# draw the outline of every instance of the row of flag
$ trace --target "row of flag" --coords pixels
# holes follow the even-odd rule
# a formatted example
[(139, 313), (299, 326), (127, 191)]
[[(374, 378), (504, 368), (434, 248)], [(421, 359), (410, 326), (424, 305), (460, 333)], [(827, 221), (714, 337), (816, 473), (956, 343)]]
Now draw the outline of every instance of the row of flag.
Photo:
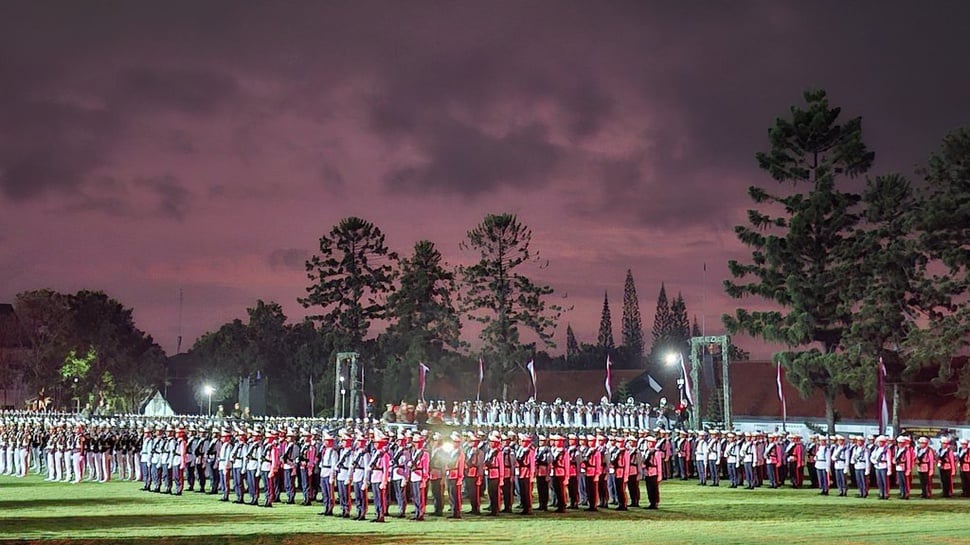
[[(425, 391), (427, 380), (427, 373), (431, 370), (424, 362), (419, 362), (419, 381), (420, 399), (425, 401)], [(604, 384), (607, 397), (612, 400), (612, 360), (607, 354), (606, 363), (605, 383)], [(537, 381), (534, 360), (530, 360), (525, 367), (531, 382), (531, 390), (533, 398), (538, 398), (537, 393)], [(479, 358), (479, 375), (478, 388), (476, 399), (480, 399), (481, 387), (484, 380), (484, 362), (482, 358)], [(654, 391), (659, 393), (663, 387), (652, 377), (648, 375), (648, 381), (649, 385)]]
[[(879, 361), (877, 396), (878, 417), (880, 434), (885, 431), (889, 423), (889, 416), (885, 390), (886, 369), (882, 357)], [(776, 362), (776, 376), (777, 392), (783, 418), (783, 422), (787, 422), (787, 404), (783, 384), (783, 368), (780, 362)], [(690, 380), (683, 357), (677, 354), (682, 370), (684, 397), (690, 405), (694, 404)], [(612, 361), (608, 354), (606, 360), (604, 385), (607, 398), (612, 400)], [(425, 391), (429, 367), (423, 363), (419, 363), (419, 377), (420, 399), (425, 401)], [(534, 360), (530, 360), (526, 367), (530, 379), (533, 398), (538, 399), (536, 374)], [(479, 357), (479, 373), (478, 390), (476, 399), (480, 399), (481, 386), (484, 380), (484, 364), (483, 359)], [(648, 379), (650, 387), (659, 393), (662, 387), (648, 374)]]
[[(886, 392), (886, 369), (883, 358), (881, 356), (878, 361), (877, 384), (877, 415), (879, 434), (885, 433), (889, 426), (889, 413)], [(783, 386), (783, 369), (780, 362), (778, 362), (776, 376), (778, 397), (781, 404), (783, 418), (783, 422), (787, 422), (787, 406)]]

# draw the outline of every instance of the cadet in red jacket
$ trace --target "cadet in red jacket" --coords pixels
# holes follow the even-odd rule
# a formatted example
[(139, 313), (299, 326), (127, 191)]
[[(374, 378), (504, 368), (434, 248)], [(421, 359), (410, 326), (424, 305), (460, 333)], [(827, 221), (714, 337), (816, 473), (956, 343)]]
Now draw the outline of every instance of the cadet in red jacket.
[(370, 473), (368, 477), (371, 485), (374, 501), (375, 517), (371, 522), (384, 523), (387, 510), (387, 486), (391, 476), (391, 463), (388, 448), (388, 437), (379, 430), (375, 430), (374, 439), (375, 452), (370, 460)]
[(657, 509), (660, 501), (659, 483), (663, 480), (663, 455), (660, 449), (657, 448), (657, 439), (651, 435), (646, 438), (646, 447), (643, 455), (644, 473), (644, 479), (646, 487), (647, 496), (649, 504), (644, 509)]
[(465, 471), (466, 460), (465, 456), (465, 452), (462, 446), (462, 437), (457, 431), (451, 434), (451, 445), (446, 452), (445, 476), (447, 481), (450, 507), (452, 512), (449, 518), (461, 519), (462, 502), (462, 487)]
[(960, 471), (961, 479), (962, 497), (970, 497), (970, 441), (967, 439), (961, 439), (959, 443), (959, 448), (956, 454), (956, 461)]
[(500, 510), (501, 494), (501, 487), (502, 475), (504, 471), (501, 436), (494, 431), (489, 434), (488, 439), (489, 445), (485, 453), (484, 463), (487, 493), (489, 500), (489, 511), (488, 516), (497, 516)]
[(932, 497), (932, 478), (935, 471), (936, 462), (935, 457), (935, 451), (931, 448), (927, 437), (920, 437), (917, 442), (917, 446), (915, 450), (915, 463), (918, 474), (921, 487), (921, 498), (928, 499)]
[(897, 447), (894, 458), (895, 469), (899, 488), (899, 495), (901, 499), (909, 499), (910, 495), (912, 475), (915, 461), (915, 454), (908, 437), (900, 435), (897, 439)]
[(577, 509), (580, 501), (580, 489), (578, 481), (581, 477), (579, 473), (579, 442), (577, 434), (569, 434), (567, 437), (568, 441), (567, 450), (569, 459), (568, 464), (567, 490), (569, 498), (569, 509)]
[(539, 505), (538, 510), (547, 512), (549, 503), (550, 482), (549, 478), (551, 471), (551, 449), (547, 437), (539, 434), (538, 439), (539, 445), (536, 451), (536, 486)]
[(583, 453), (583, 472), (585, 476), (585, 485), (587, 500), (587, 511), (597, 511), (599, 500), (598, 496), (601, 464), (600, 452), (596, 445), (596, 437), (592, 435), (587, 435), (586, 440), (587, 444)]
[(792, 480), (792, 488), (801, 488), (803, 480), (805, 461), (804, 457), (805, 453), (800, 435), (794, 433), (790, 435), (790, 440), (786, 449), (785, 455), (788, 466), (788, 474)]
[(555, 495), (557, 499), (556, 508), (556, 512), (561, 513), (565, 513), (568, 500), (566, 494), (566, 485), (568, 477), (568, 452), (565, 446), (565, 438), (558, 434), (551, 437), (554, 446), (551, 450), (552, 466), (552, 484)]
[(281, 461), (279, 445), (277, 443), (277, 435), (271, 430), (266, 433), (265, 441), (259, 452), (260, 460), (260, 473), (265, 489), (265, 497), (263, 507), (271, 508), (276, 495), (276, 478), (281, 466)]
[(532, 437), (527, 434), (519, 434), (519, 446), (516, 452), (516, 473), (518, 481), (518, 488), (523, 515), (532, 515), (532, 502), (533, 486), (535, 481), (536, 469), (536, 450), (532, 443)]
[(484, 453), (480, 447), (480, 438), (474, 433), (469, 432), (467, 435), (468, 439), (466, 449), (466, 470), (465, 489), (468, 496), (471, 507), (471, 513), (476, 515), (481, 514), (481, 503), (482, 487), (484, 480)]
[(956, 466), (956, 462), (953, 449), (951, 445), (951, 440), (948, 436), (941, 438), (941, 445), (937, 453), (937, 462), (940, 472), (940, 478), (943, 497), (948, 498), (953, 497), (953, 473)]

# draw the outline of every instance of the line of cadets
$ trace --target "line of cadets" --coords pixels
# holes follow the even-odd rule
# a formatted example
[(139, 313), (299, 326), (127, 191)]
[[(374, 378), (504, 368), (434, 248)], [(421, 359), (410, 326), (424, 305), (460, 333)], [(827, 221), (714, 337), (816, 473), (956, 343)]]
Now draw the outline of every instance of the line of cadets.
[(662, 434), (661, 447), (666, 454), (665, 475), (674, 475), (685, 481), (696, 476), (700, 485), (720, 486), (720, 478), (728, 478), (730, 487), (759, 488), (766, 481), (770, 488), (778, 488), (789, 480), (794, 488), (803, 487), (806, 471), (812, 488), (819, 488), (819, 494), (828, 495), (833, 488), (842, 496), (847, 496), (851, 487), (857, 491), (857, 497), (868, 498), (870, 489), (876, 488), (879, 499), (890, 499), (890, 488), (897, 486), (900, 498), (909, 500), (915, 477), (918, 481), (921, 498), (933, 498), (934, 478), (938, 472), (942, 497), (954, 497), (955, 475), (960, 474), (962, 497), (970, 497), (970, 441), (962, 439), (957, 447), (951, 437), (941, 437), (939, 447), (933, 447), (927, 437), (920, 437), (914, 445), (910, 437), (865, 436), (813, 435), (806, 444), (798, 434), (749, 432), (741, 433), (715, 431), (681, 432), (668, 440), (666, 432)]
[(146, 428), (141, 438), (129, 427), (109, 426), (107, 422), (78, 426), (73, 432), (62, 422), (48, 428), (22, 420), (12, 425), (0, 421), (0, 474), (26, 476), (28, 466), (39, 472), (46, 469), (48, 481), (80, 482), (84, 478), (104, 482), (116, 474), (125, 480), (141, 480), (145, 490), (180, 495), (185, 489), (221, 493), (224, 501), (248, 502), (270, 506), (283, 495), (292, 504), (299, 489), (304, 506), (321, 497), (324, 515), (351, 516), (351, 502), (360, 521), (367, 512), (367, 493), (378, 508), (376, 520), (383, 520), (391, 500), (397, 505), (397, 515), (403, 517), (407, 501), (415, 503), (414, 518), (423, 520), (429, 490), (436, 515), (443, 513), (444, 492), (447, 488), (452, 516), (460, 517), (463, 496), (471, 505), (471, 513), (482, 513), (481, 496), (489, 497), (488, 515), (510, 512), (516, 495), (523, 513), (532, 513), (532, 490), (536, 488), (540, 510), (575, 508), (584, 503), (589, 511), (606, 507), (608, 501), (621, 509), (639, 505), (640, 481), (646, 481), (649, 509), (659, 505), (659, 481), (676, 476), (684, 480), (696, 476), (701, 484), (718, 486), (721, 477), (728, 477), (731, 487), (781, 487), (786, 480), (801, 488), (807, 470), (811, 485), (827, 496), (833, 485), (843, 497), (852, 485), (863, 498), (875, 487), (884, 500), (895, 483), (902, 498), (907, 498), (917, 477), (922, 498), (932, 497), (934, 476), (938, 470), (943, 497), (952, 497), (956, 472), (960, 472), (962, 495), (970, 498), (970, 447), (964, 438), (956, 448), (946, 436), (935, 449), (924, 436), (913, 445), (909, 437), (813, 436), (805, 444), (797, 434), (695, 432), (656, 430), (657, 439), (640, 430), (637, 436), (579, 435), (535, 437), (529, 434), (452, 434), (449, 441), (435, 434), (428, 442), (426, 433), (407, 433), (389, 438), (381, 430), (342, 431), (337, 437), (290, 429), (236, 428), (234, 435), (228, 429), (174, 426)]
[[(365, 520), (370, 503), (375, 510), (374, 522), (383, 522), (389, 513), (404, 519), (408, 502), (414, 505), (412, 520), (424, 520), (429, 492), (435, 515), (443, 515), (445, 490), (449, 500), (451, 518), (461, 518), (463, 500), (469, 501), (472, 514), (496, 515), (511, 512), (517, 495), (521, 514), (533, 513), (533, 490), (537, 490), (538, 510), (563, 512), (584, 503), (590, 512), (606, 507), (610, 499), (619, 511), (640, 506), (640, 480), (645, 482), (648, 501), (644, 508), (656, 509), (659, 503), (659, 484), (662, 479), (663, 454), (652, 436), (568, 435), (499, 434), (452, 433), (447, 440), (439, 435), (406, 431), (394, 437), (377, 428), (355, 432), (343, 430), (336, 436), (305, 430), (263, 430), (258, 425), (250, 429), (211, 429), (208, 439), (200, 437), (194, 428), (155, 428), (154, 433), (146, 427), (141, 457), (144, 490), (180, 495), (187, 478), (190, 492), (196, 479), (204, 493), (207, 474), (210, 482), (209, 494), (221, 493), (221, 500), (258, 505), (269, 507), (282, 498), (291, 505), (299, 489), (302, 494), (301, 505), (311, 505), (319, 495), (324, 515)], [(488, 497), (488, 510), (482, 509), (482, 496)]]
[(17, 418), (13, 422), (0, 418), (0, 474), (25, 477), (31, 470), (38, 474), (46, 474), (46, 481), (68, 482), (76, 484), (84, 481), (109, 482), (114, 476), (126, 480), (137, 480), (140, 474), (137, 456), (142, 441), (137, 429), (130, 426), (119, 426), (105, 421), (94, 424), (69, 424), (65, 421), (47, 424), (41, 419)]

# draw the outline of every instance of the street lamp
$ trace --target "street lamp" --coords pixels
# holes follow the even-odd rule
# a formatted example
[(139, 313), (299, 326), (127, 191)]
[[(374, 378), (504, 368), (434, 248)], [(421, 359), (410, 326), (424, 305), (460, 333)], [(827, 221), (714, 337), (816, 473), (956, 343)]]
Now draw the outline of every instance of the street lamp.
[[(668, 366), (672, 366), (680, 364), (683, 369), (683, 358), (681, 353), (679, 351), (675, 352), (671, 352), (666, 355), (664, 359)], [(678, 387), (680, 404), (683, 405), (686, 399), (685, 394), (685, 385), (684, 381), (687, 373), (683, 371), (676, 381)]]
[(345, 379), (342, 370), (339, 375), (339, 415), (335, 411), (335, 416), (341, 418), (341, 419), (345, 417), (345, 396), (346, 396)]
[(215, 389), (211, 385), (207, 384), (203, 387), (208, 399), (208, 410), (207, 414), (211, 416), (211, 399)]

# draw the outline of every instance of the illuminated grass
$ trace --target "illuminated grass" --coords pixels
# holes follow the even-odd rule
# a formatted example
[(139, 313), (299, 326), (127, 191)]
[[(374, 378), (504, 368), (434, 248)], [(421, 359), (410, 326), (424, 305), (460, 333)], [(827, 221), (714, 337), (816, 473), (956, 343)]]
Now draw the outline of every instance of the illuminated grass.
[(272, 510), (215, 501), (217, 497), (192, 493), (179, 497), (140, 492), (138, 483), (125, 482), (68, 484), (48, 483), (35, 476), (22, 479), (0, 476), (0, 539), (20, 541), (49, 540), (51, 544), (70, 539), (72, 545), (125, 543), (194, 545), (227, 543), (307, 545), (311, 544), (532, 543), (606, 544), (625, 543), (797, 544), (842, 543), (970, 543), (970, 499), (884, 500), (832, 496), (822, 497), (812, 490), (771, 489), (747, 490), (704, 487), (678, 481), (663, 483), (661, 509), (599, 512), (539, 513), (531, 517), (504, 514), (496, 519), (466, 515), (462, 521), (430, 517), (422, 523), (390, 518), (384, 525), (318, 516), (319, 506), (277, 505)]

